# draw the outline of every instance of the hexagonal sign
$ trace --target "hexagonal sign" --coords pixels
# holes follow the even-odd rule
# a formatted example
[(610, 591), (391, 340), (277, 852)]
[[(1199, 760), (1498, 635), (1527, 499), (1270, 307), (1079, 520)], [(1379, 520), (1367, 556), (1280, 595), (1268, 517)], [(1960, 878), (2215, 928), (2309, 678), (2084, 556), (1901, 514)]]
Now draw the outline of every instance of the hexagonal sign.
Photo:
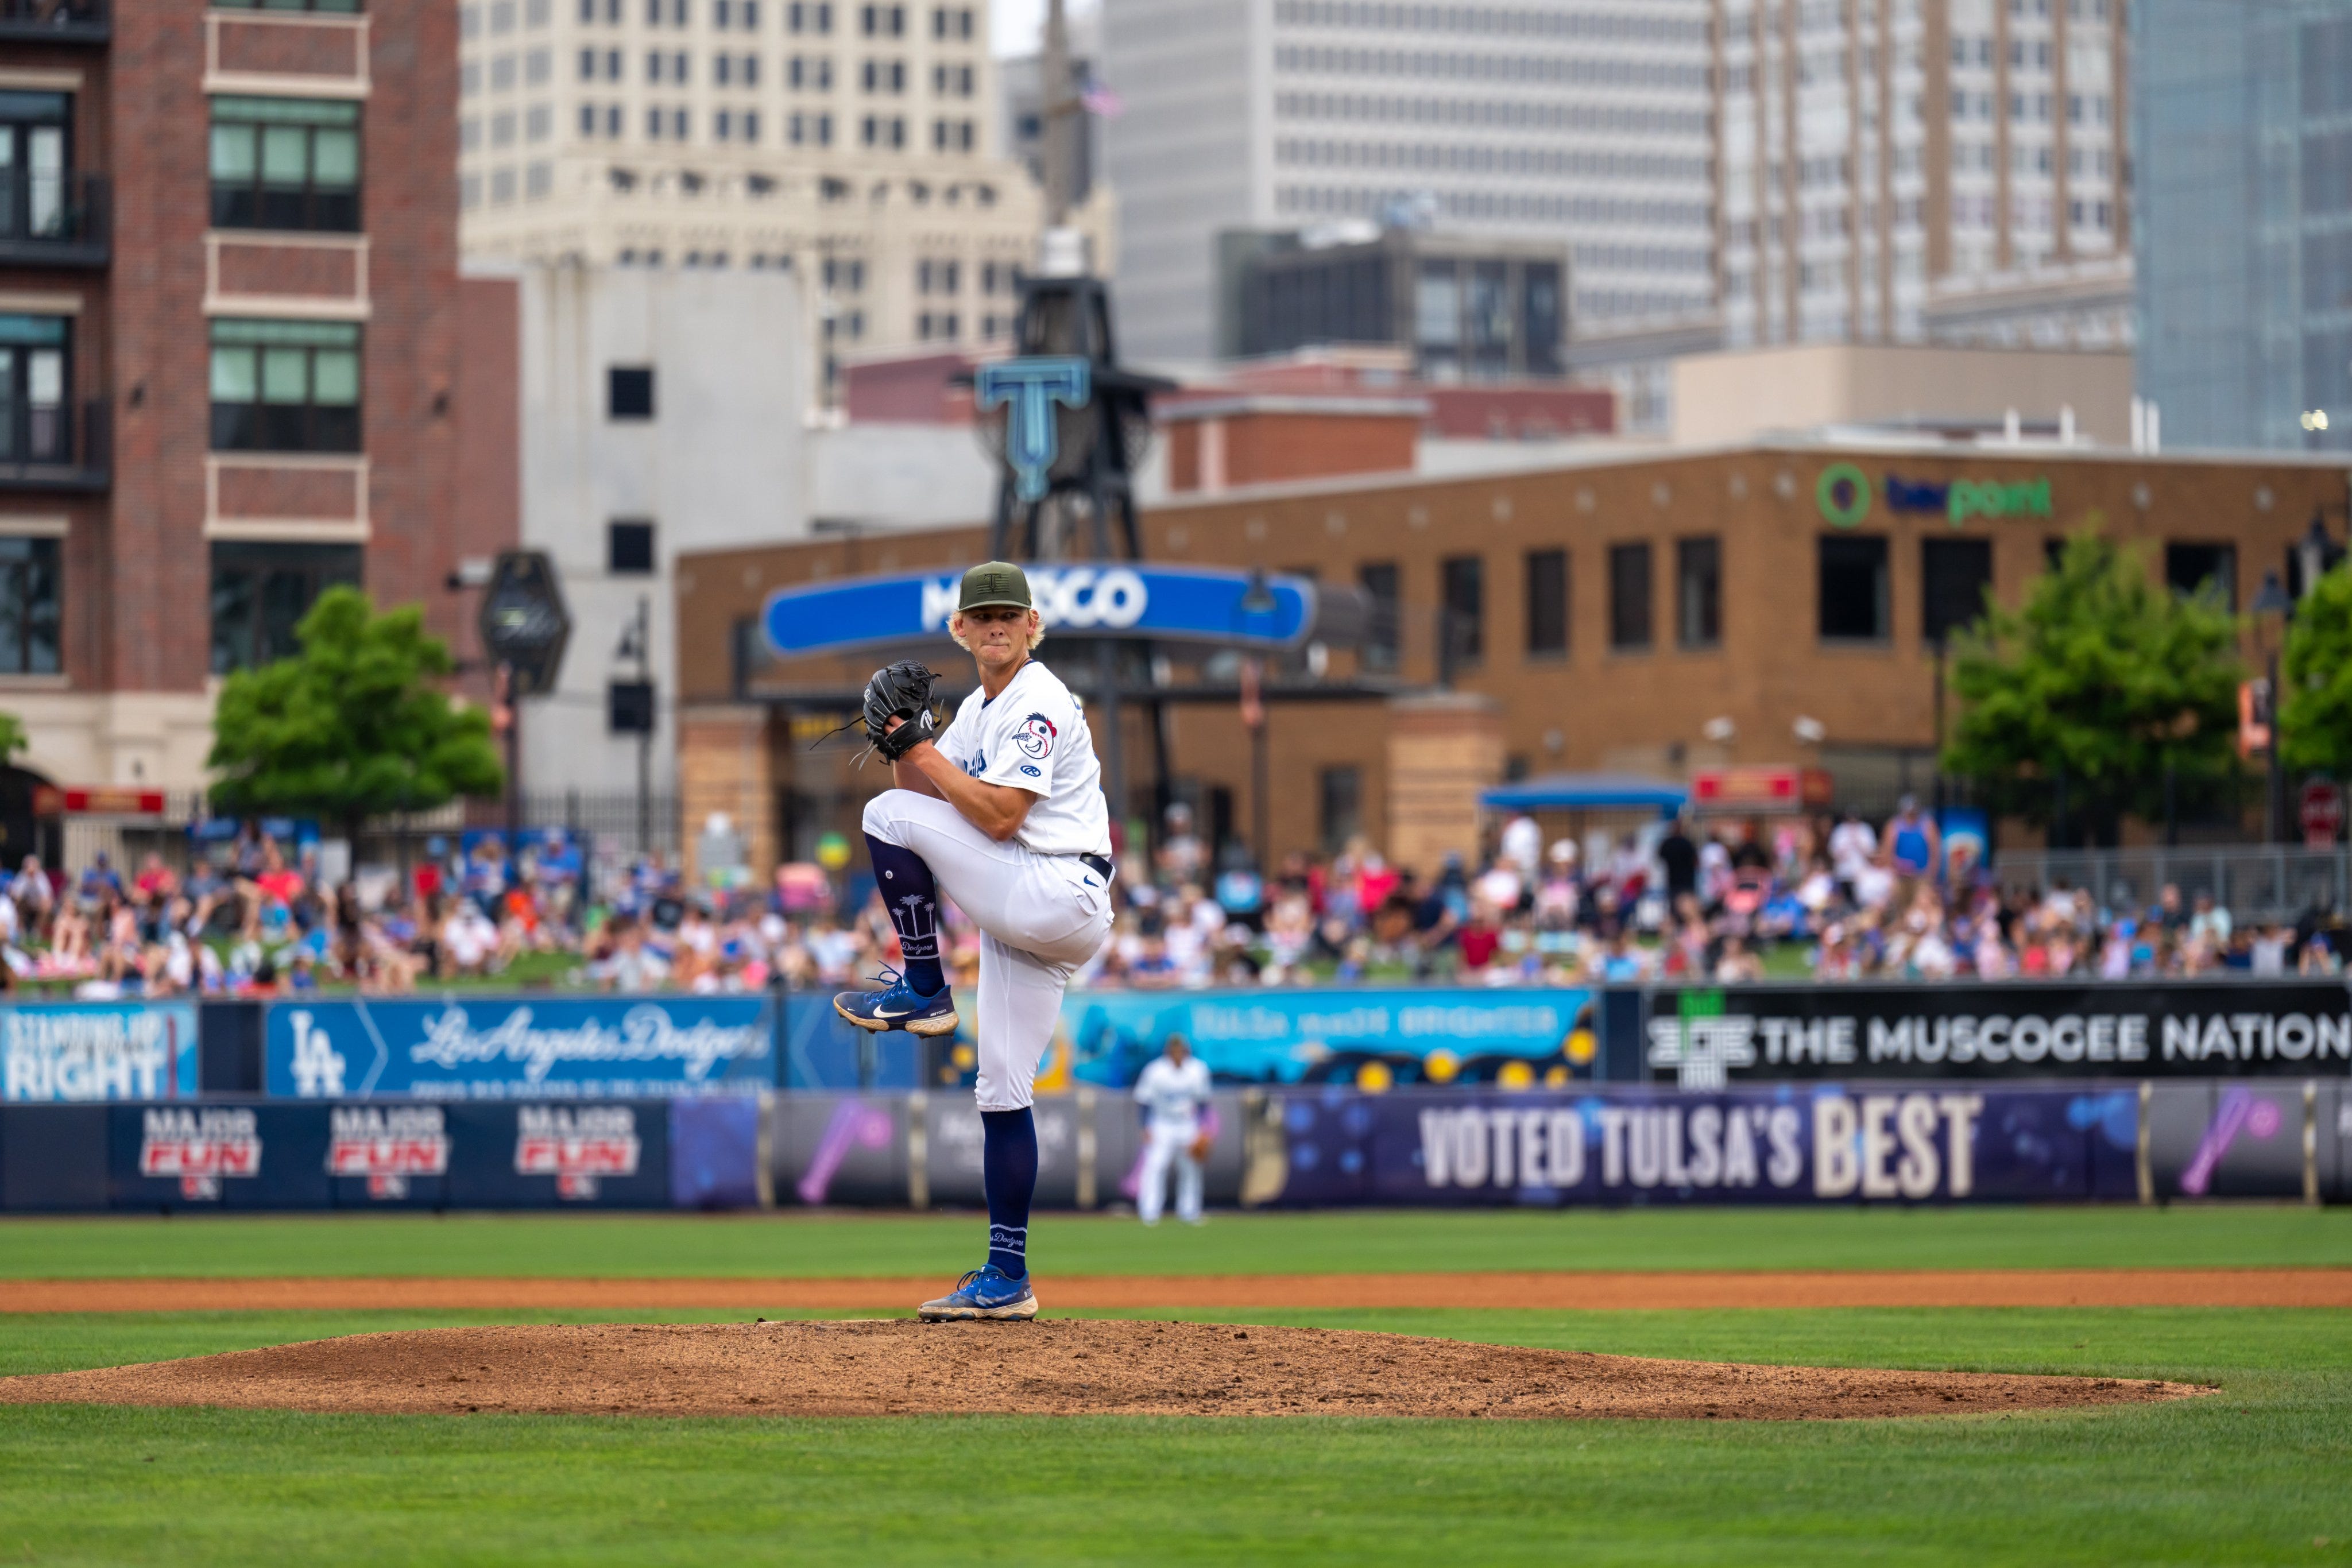
[(512, 668), (510, 694), (517, 697), (543, 695), (554, 689), (572, 626), (552, 561), (545, 551), (511, 549), (499, 554), (480, 610), (479, 630), (489, 657)]

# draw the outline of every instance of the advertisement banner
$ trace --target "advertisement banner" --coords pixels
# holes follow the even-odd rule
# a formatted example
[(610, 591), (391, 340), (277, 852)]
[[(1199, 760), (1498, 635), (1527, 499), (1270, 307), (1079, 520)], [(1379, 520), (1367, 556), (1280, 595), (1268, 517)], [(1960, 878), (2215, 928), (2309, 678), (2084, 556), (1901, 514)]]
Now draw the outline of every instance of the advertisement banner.
[(1654, 991), (1645, 1032), (1649, 1077), (1703, 1091), (1744, 1082), (1859, 1079), (2210, 1078), (2273, 1075), (2342, 1077), (2352, 1075), (2352, 991), (2339, 981), (2215, 981), (2121, 983), (2027, 982), (2016, 984), (1772, 986)]
[(110, 1107), (107, 1131), (110, 1204), (116, 1208), (147, 1209), (193, 1207), (243, 1209), (325, 1208), (331, 1202), (328, 1120), (320, 1108), (243, 1103), (170, 1104)]
[(1356, 1082), (1370, 1068), (1381, 1085), (1425, 1082), (1559, 1083), (1590, 1078), (1598, 1051), (1596, 994), (1584, 988), (1349, 988), (1342, 989), (1073, 992), (1065, 1000), (1061, 1022), (1078, 1081), (1127, 1088), (1172, 1034), (1181, 1034), (1220, 1082)]
[(26, 1003), (0, 1007), (0, 1099), (16, 1103), (103, 1103), (195, 1097), (199, 1091), (199, 1040), (197, 1010), (192, 1002)]
[(321, 1000), (273, 1004), (265, 1018), (265, 1088), (272, 1097), (362, 1100), (387, 1096), (455, 1100), (655, 1098), (710, 1093), (757, 1094), (776, 1083), (772, 1003), (761, 997), (665, 997), (560, 999)]
[(1637, 1090), (1561, 1093), (1279, 1093), (1262, 1134), (1251, 1139), (1245, 1187), (1256, 1200), (1292, 1207), (1360, 1204), (1413, 1206), (1580, 1206), (1671, 1202), (1711, 1203), (1920, 1202), (2128, 1198), (2135, 1194), (2136, 1094), (2085, 1088), (1981, 1092), (1961, 1085), (1875, 1092), (1839, 1084), (1706, 1094)]

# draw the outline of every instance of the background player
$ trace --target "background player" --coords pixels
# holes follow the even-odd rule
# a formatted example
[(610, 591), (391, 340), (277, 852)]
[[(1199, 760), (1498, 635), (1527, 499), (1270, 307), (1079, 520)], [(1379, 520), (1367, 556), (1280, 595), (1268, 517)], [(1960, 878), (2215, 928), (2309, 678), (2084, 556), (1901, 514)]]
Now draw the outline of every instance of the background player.
[(1171, 1035), (1160, 1056), (1150, 1062), (1139, 1075), (1133, 1092), (1146, 1116), (1147, 1142), (1138, 1195), (1139, 1214), (1145, 1225), (1157, 1225), (1161, 1214), (1167, 1176), (1172, 1164), (1177, 1173), (1179, 1218), (1189, 1224), (1202, 1223), (1203, 1167), (1210, 1142), (1202, 1128), (1202, 1113), (1211, 1094), (1211, 1076), (1205, 1064), (1192, 1055), (1182, 1035)]
[(838, 995), (835, 1009), (858, 1028), (948, 1034), (958, 1021), (939, 958), (937, 903), (942, 890), (981, 929), (976, 1097), (984, 1125), (983, 1176), (990, 1212), (988, 1260), (945, 1297), (921, 1305), (924, 1319), (1029, 1318), (1038, 1311), (1024, 1257), (1038, 1159), (1032, 1106), (1034, 1074), (1055, 1027), (1069, 975), (1100, 947), (1111, 926), (1109, 817), (1086, 716), (1066, 685), (1030, 654), (1044, 634), (1024, 573), (1017, 566), (993, 561), (965, 573), (950, 633), (973, 654), (982, 684), (933, 741), (927, 682), (910, 704), (886, 685), (908, 667), (877, 673), (867, 704), (867, 730), (892, 759), (896, 787), (868, 803), (863, 821), (876, 876), (901, 944), (905, 971), (885, 991)]

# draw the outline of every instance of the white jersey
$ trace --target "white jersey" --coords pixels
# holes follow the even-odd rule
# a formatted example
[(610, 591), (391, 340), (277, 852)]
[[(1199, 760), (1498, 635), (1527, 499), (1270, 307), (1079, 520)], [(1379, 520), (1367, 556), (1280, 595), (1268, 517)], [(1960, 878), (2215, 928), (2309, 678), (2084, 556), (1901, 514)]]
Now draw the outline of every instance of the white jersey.
[(1022, 666), (996, 699), (977, 689), (963, 701), (951, 724), (935, 743), (941, 753), (969, 776), (987, 783), (1027, 790), (1038, 796), (1014, 837), (1017, 842), (1039, 855), (1111, 854), (1108, 815), (1089, 727), (1077, 699), (1051, 670), (1033, 658)]
[(1163, 1055), (1151, 1060), (1139, 1075), (1133, 1092), (1135, 1099), (1146, 1108), (1151, 1128), (1156, 1132), (1176, 1132), (1188, 1139), (1196, 1134), (1200, 1110), (1211, 1095), (1212, 1082), (1208, 1068), (1197, 1056), (1189, 1056), (1181, 1067)]

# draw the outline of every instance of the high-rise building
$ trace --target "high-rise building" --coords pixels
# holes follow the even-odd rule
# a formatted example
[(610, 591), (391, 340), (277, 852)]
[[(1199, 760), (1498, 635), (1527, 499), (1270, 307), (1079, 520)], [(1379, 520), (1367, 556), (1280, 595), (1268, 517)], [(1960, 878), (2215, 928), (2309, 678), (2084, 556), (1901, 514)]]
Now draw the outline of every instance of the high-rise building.
[(1725, 339), (1731, 346), (1804, 340), (1917, 340), (2111, 347), (2129, 340), (2131, 217), (2126, 134), (2128, 69), (2123, 0), (1712, 0), (1717, 68), (1715, 121), (1721, 181), (1721, 288)]
[(1397, 217), (1470, 237), (1566, 240), (1572, 248), (1572, 319), (1585, 327), (1710, 315), (1715, 302), (1707, 0), (1499, 0), (1476, 5), (1406, 4), (1399, 0), (1104, 0), (1106, 82), (1125, 108), (1106, 131), (1108, 172), (1120, 197), (1123, 253), (1119, 287), (1122, 346), (1145, 359), (1204, 359), (1213, 352), (1220, 232), (1298, 228), (1327, 220)]
[(26, 849), (33, 783), (187, 790), (205, 780), (215, 676), (293, 651), (293, 628), (325, 583), (358, 581), (382, 604), (423, 601), (431, 628), (465, 647), (472, 601), (444, 588), (460, 556), (496, 548), (495, 517), (469, 537), (462, 486), (496, 496), (498, 452), (472, 444), (501, 423), (496, 388), (479, 395), (460, 353), (476, 300), (495, 318), (505, 296), (461, 287), (457, 270), (455, 14), (422, 0), (310, 0), (305, 4), (184, 0), (12, 0), (0, 10), (0, 706), (24, 723), (30, 745), (0, 776), (0, 853)]
[[(1044, 219), (1042, 195), (1024, 167), (998, 152), (997, 89), (985, 0), (938, 4), (849, 0), (467, 0), (458, 7), (462, 99), (457, 123), (463, 243), (469, 257), (606, 266), (795, 271), (824, 381), (839, 353), (922, 341), (972, 344), (1008, 333)], [(1099, 205), (1073, 219), (1096, 235), (1096, 266), (1109, 266), (1107, 224)]]
[[(1045, 56), (1041, 52), (1003, 58), (997, 63), (1001, 86), (1003, 150), (1028, 168), (1033, 178), (1042, 185), (1045, 180), (1047, 104), (1045, 92)], [(1094, 88), (1100, 48), (1099, 9), (1083, 11), (1067, 20), (1070, 58), (1063, 99), (1082, 99)], [(1091, 193), (1097, 174), (1099, 136), (1096, 119), (1090, 111), (1071, 115), (1073, 144), (1073, 199), (1082, 204)]]
[(2131, 26), (2137, 62), (2139, 387), (2159, 413), (2167, 444), (2344, 450), (2352, 446), (2352, 0), (2135, 0)]

